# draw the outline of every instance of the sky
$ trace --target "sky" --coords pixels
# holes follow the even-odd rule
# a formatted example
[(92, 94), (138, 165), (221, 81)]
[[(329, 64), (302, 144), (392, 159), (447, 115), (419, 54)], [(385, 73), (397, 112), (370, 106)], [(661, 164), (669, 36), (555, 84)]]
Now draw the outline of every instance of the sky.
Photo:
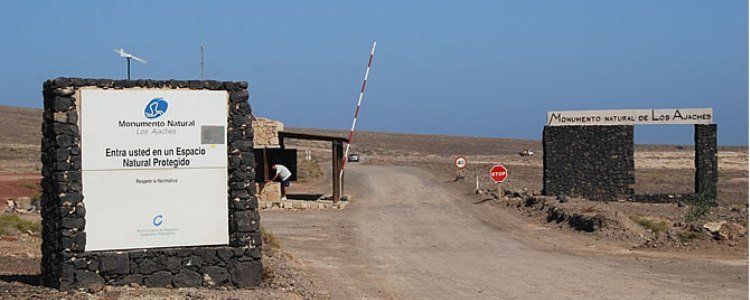
[[(170, 79), (199, 79), (199, 44), (205, 44), (206, 79), (249, 81), (250, 103), (256, 115), (282, 120), (287, 126), (342, 129), (350, 127), (372, 40), (378, 45), (358, 125), (360, 130), (540, 139), (547, 110), (701, 107), (713, 107), (720, 145), (748, 145), (748, 2), (743, 0), (711, 1), (520, 0), (516, 1), (82, 1), (3, 1), (0, 5), (0, 91), (0, 105), (42, 107), (41, 86), (45, 79), (59, 77), (122, 78), (126, 76), (125, 62), (112, 51), (120, 47), (149, 61), (147, 65), (133, 64), (133, 78)], [(636, 125), (636, 143), (693, 144), (693, 126), (662, 126)]]

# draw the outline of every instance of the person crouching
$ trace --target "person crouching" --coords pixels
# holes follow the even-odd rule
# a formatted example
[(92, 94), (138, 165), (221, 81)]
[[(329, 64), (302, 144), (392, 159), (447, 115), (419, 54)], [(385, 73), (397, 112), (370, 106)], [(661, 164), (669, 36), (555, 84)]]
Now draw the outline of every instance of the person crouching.
[(281, 182), (281, 201), (287, 200), (286, 195), (286, 190), (291, 184), (291, 178), (292, 174), (288, 168), (283, 165), (279, 164), (273, 164), (271, 169), (275, 170), (275, 175), (268, 181), (277, 181)]

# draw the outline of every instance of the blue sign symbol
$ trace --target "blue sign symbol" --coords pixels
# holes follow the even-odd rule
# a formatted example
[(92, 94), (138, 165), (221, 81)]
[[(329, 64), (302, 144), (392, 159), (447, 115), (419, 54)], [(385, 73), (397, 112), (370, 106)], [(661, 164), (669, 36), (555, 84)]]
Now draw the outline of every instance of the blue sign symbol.
[(163, 222), (163, 217), (160, 213), (160, 215), (155, 216), (152, 221), (153, 225), (157, 227), (161, 225)]
[(148, 102), (145, 108), (144, 113), (146, 117), (150, 119), (154, 119), (159, 117), (166, 113), (168, 106), (167, 101), (162, 98), (155, 98)]

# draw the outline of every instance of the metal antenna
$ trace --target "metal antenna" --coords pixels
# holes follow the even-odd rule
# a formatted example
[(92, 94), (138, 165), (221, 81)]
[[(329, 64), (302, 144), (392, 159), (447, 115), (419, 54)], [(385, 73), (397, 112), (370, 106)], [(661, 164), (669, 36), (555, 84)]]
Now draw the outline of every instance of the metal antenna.
[(115, 53), (119, 54), (119, 56), (124, 58), (126, 59), (127, 69), (127, 79), (130, 80), (131, 78), (131, 60), (135, 60), (147, 65), (147, 61), (124, 51), (125, 50), (121, 48), (119, 49), (114, 49)]
[(204, 80), (204, 69), (205, 65), (204, 60), (204, 47), (203, 43), (201, 43), (200, 48), (200, 79), (203, 80)]

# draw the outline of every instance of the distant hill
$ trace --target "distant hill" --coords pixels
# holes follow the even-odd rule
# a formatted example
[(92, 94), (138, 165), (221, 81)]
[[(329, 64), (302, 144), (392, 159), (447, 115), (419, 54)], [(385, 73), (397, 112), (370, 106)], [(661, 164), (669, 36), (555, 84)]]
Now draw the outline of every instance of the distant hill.
[(41, 142), (42, 109), (5, 106), (0, 105), (0, 131), (0, 139), (1, 143), (6, 144), (37, 145)]
[[(515, 154), (527, 148), (537, 152), (541, 151), (541, 141), (531, 140), (479, 137), (474, 137), (443, 135), (411, 134), (365, 131), (356, 131), (353, 144), (353, 149), (364, 149), (377, 150), (381, 152), (417, 153), (441, 155), (455, 155), (460, 154), (473, 155)], [(321, 134), (348, 137), (349, 131), (343, 130), (297, 128), (291, 127), (286, 131)]]
[[(536, 152), (541, 152), (541, 141), (537, 140), (508, 139), (502, 138), (474, 137), (443, 135), (409, 134), (365, 131), (357, 131), (354, 140), (354, 149), (364, 149), (377, 150), (381, 152), (416, 153), (442, 155), (452, 155), (456, 154), (477, 155), (510, 154), (517, 153), (527, 148)], [(41, 140), (42, 109), (5, 106), (0, 105), (0, 134), (0, 144), (38, 145)], [(300, 128), (291, 127), (286, 131), (332, 135), (347, 137), (348, 131), (342, 130)], [(641, 150), (674, 149), (673, 145), (638, 145), (637, 149)], [(720, 147), (724, 150), (739, 150), (746, 149), (745, 147)], [(691, 144), (685, 148), (692, 148)]]
[[(496, 154), (513, 153), (523, 150), (524, 146), (534, 150), (540, 150), (541, 145), (539, 141), (505, 139), (497, 138), (469, 137), (441, 135), (429, 135), (358, 131), (355, 137), (355, 146), (360, 149), (369, 149), (388, 150), (400, 152), (414, 152), (443, 155), (448, 154), (454, 154), (458, 151), (463, 154)], [(3, 129), (0, 133), (0, 143), (5, 144), (38, 145), (41, 140), (42, 109), (5, 106), (0, 105), (0, 125)], [(289, 128), (290, 131), (340, 136), (344, 137), (348, 136), (348, 131), (338, 130), (299, 128)]]

